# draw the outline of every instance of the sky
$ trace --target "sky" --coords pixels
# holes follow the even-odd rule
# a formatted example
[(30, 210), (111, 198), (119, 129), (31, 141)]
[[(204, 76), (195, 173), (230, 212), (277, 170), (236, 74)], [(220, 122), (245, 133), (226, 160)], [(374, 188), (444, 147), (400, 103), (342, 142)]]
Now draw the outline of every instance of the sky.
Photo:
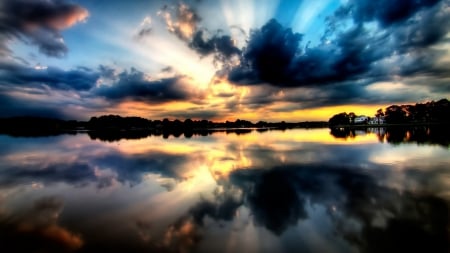
[(105, 114), (142, 117), (150, 119), (207, 119), (217, 121), (244, 119), (254, 121), (290, 121), (327, 120), (334, 114), (346, 111), (373, 116), (378, 108), (384, 108), (392, 104), (405, 104), (450, 98), (450, 0), (305, 0), (301, 1), (273, 0), (186, 0), (182, 1), (162, 0), (0, 0), (0, 117), (23, 116), (40, 116), (82, 120)]

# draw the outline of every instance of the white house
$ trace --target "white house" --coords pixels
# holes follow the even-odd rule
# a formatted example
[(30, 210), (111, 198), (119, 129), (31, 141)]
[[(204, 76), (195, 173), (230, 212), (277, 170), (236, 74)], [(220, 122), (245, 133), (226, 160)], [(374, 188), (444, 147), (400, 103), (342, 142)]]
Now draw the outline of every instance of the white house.
[(368, 124), (378, 125), (379, 124), (385, 124), (385, 120), (384, 116), (379, 116), (381, 117), (377, 117), (371, 118), (368, 122)]
[(358, 116), (354, 118), (354, 123), (356, 124), (360, 124), (365, 123), (370, 119), (366, 116)]

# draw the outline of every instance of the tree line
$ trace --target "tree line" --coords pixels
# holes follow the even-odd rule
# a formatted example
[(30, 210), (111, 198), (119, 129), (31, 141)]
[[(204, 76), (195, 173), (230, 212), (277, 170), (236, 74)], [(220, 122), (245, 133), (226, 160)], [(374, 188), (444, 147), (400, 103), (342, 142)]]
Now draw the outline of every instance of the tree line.
[[(445, 124), (450, 124), (450, 102), (446, 99), (440, 99), (442, 100), (423, 103), (400, 105), (391, 105), (384, 110), (380, 108), (374, 115), (375, 118), (382, 118), (385, 124), (426, 124), (430, 123)], [(354, 124), (354, 119), (358, 117), (355, 113), (351, 112), (349, 113), (343, 112), (332, 116), (329, 120), (329, 126), (336, 126), (340, 125), (344, 126)]]
[(243, 133), (244, 130), (253, 128), (262, 129), (287, 129), (300, 127), (305, 128), (309, 128), (328, 127), (328, 122), (306, 122), (290, 123), (282, 121), (280, 122), (272, 122), (260, 121), (253, 123), (250, 121), (238, 119), (234, 121), (216, 122), (205, 120), (194, 120), (190, 119), (180, 120), (170, 120), (166, 118), (161, 120), (152, 120), (139, 117), (124, 117), (117, 115), (104, 115), (96, 117), (92, 117), (87, 121), (66, 120), (38, 117), (22, 117), (0, 118), (0, 133), (21, 136), (30, 136), (55, 135), (63, 133), (73, 133), (77, 131), (89, 131), (93, 138), (99, 138), (112, 139), (124, 136), (137, 138), (151, 134), (160, 134), (164, 136), (171, 135), (178, 136), (182, 134), (189, 136), (196, 134), (202, 135), (209, 134), (210, 129), (216, 131), (222, 129), (229, 131), (231, 128), (235, 132)]

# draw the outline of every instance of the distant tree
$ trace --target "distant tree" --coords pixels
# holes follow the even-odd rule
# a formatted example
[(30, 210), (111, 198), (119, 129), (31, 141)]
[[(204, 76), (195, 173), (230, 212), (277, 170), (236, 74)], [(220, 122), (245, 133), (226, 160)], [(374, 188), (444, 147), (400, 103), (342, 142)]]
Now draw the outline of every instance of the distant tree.
[(436, 102), (433, 101), (432, 104), (433, 102), (431, 113), (433, 117), (433, 120), (439, 122), (445, 122), (449, 123), (450, 121), (450, 102), (446, 99), (442, 99)]
[(267, 124), (268, 123), (264, 121), (260, 121), (256, 123), (256, 126), (259, 127), (265, 127)]
[(350, 112), (348, 115), (350, 124), (354, 124), (354, 121), (356, 117), (356, 114), (354, 112)]
[(348, 125), (350, 122), (350, 118), (348, 113), (344, 112), (342, 113), (337, 114), (330, 118), (329, 123), (330, 126), (343, 125)]
[(429, 113), (427, 109), (427, 105), (425, 104), (423, 104), (417, 103), (414, 108), (413, 113), (413, 120), (416, 122), (425, 122), (429, 121)]
[(184, 123), (184, 127), (187, 129), (192, 129), (194, 125), (194, 122), (189, 118), (185, 120)]
[(168, 118), (164, 118), (162, 122), (162, 127), (165, 129), (167, 129), (171, 127), (171, 122)]
[(204, 120), (206, 119), (202, 120), (201, 120), (199, 124), (199, 127), (203, 129), (207, 129), (208, 127), (208, 120)]
[(387, 107), (385, 111), (385, 118), (387, 123), (392, 124), (404, 123), (407, 122), (406, 111), (401, 107), (403, 106), (394, 105), (390, 105), (392, 106)]
[(384, 113), (382, 109), (380, 109), (382, 108), (378, 109), (375, 115), (375, 117), (379, 118), (384, 116)]

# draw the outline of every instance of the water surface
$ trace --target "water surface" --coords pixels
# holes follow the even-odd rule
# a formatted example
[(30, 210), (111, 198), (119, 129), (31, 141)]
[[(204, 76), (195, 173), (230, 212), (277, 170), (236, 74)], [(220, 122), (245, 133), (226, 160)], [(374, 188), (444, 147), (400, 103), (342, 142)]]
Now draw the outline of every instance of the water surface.
[(219, 132), (205, 136), (182, 137), (158, 136), (130, 140), (110, 137), (105, 141), (92, 135), (83, 134), (33, 138), (12, 137), (0, 134), (0, 247), (2, 252), (449, 252), (450, 176), (450, 152), (448, 139), (438, 137), (443, 133), (429, 130), (417, 131), (376, 129), (357, 131), (318, 129), (312, 130), (296, 129), (284, 131), (249, 131), (234, 133)]

